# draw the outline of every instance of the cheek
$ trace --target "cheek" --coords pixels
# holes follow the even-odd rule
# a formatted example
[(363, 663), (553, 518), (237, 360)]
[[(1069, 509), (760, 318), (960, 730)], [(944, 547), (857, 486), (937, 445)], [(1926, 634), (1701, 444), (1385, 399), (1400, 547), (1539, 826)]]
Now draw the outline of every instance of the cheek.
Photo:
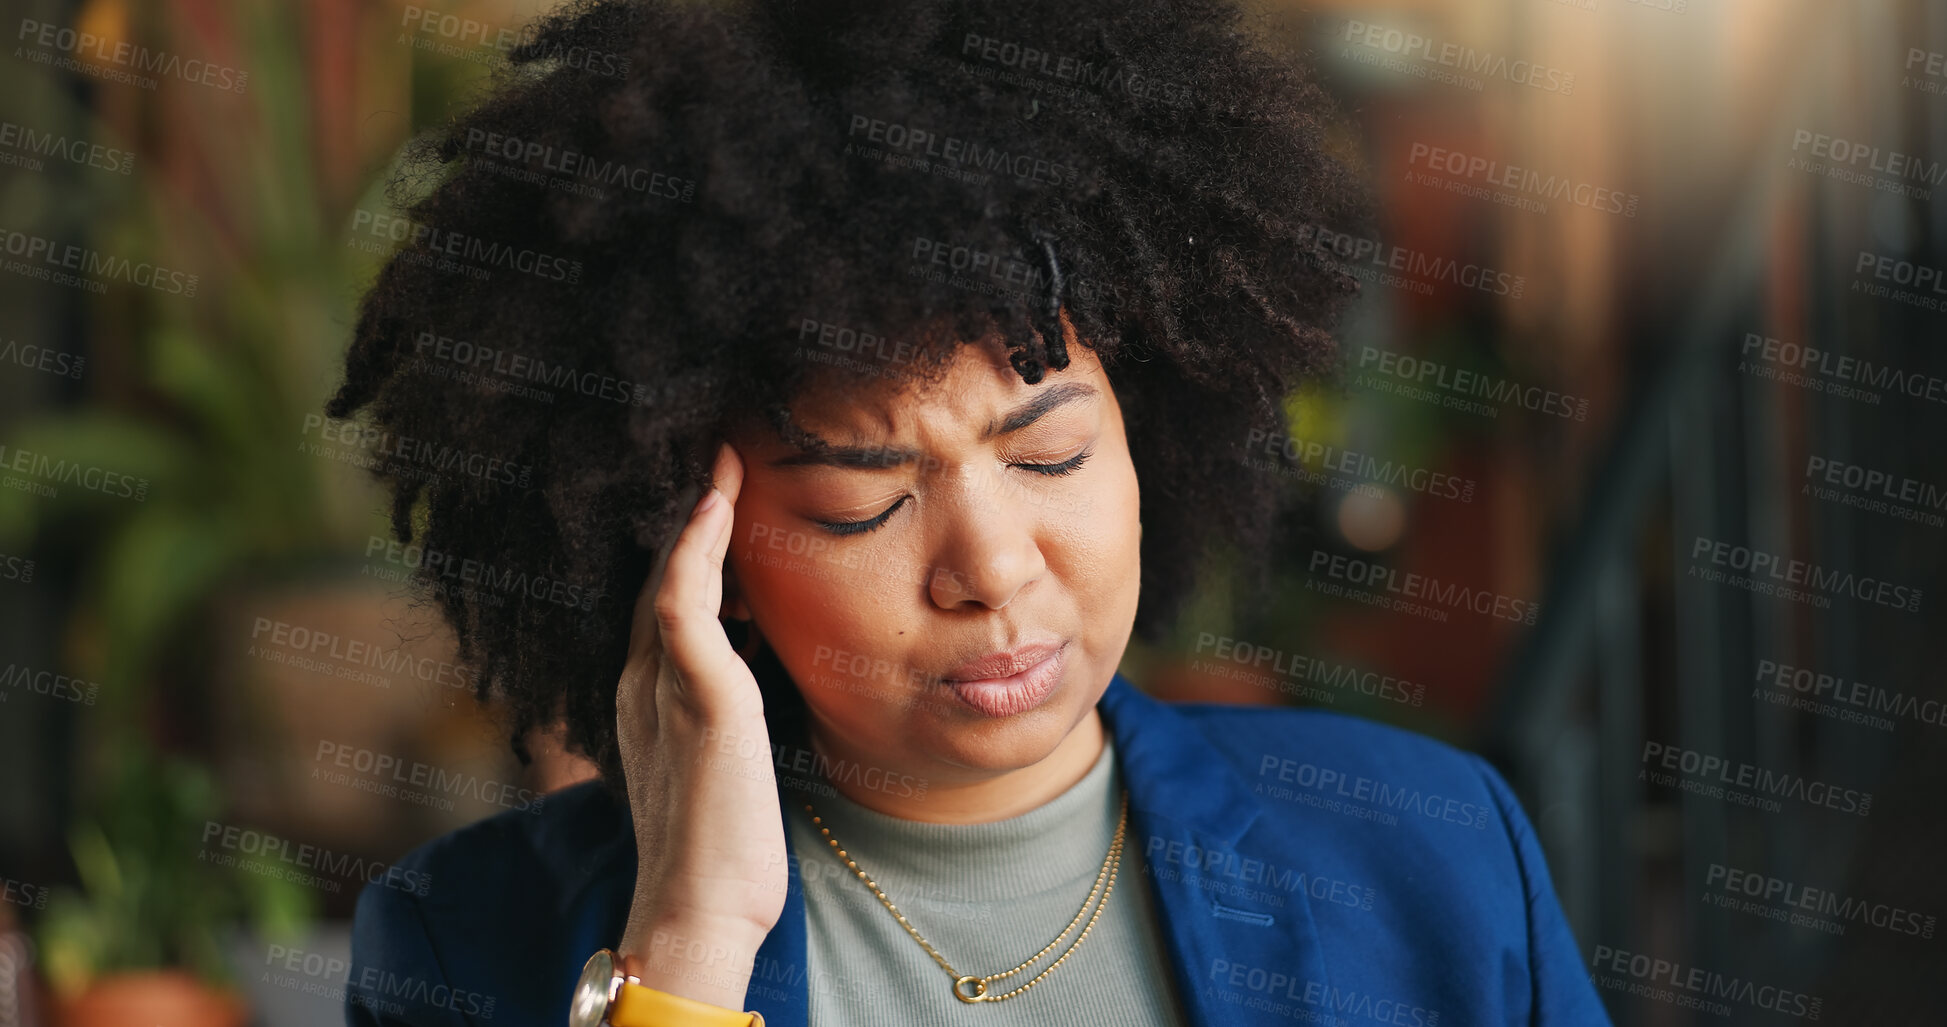
[(839, 539), (788, 526), (769, 509), (747, 509), (740, 501), (738, 533), (728, 555), (757, 625), (787, 670), (805, 691), (821, 691), (834, 680), (846, 683), (845, 695), (857, 693), (856, 683), (872, 681), (889, 686), (900, 678), (892, 655), (901, 652), (898, 632), (906, 626), (882, 571), (869, 566)]
[[(1140, 499), (1135, 472), (1125, 451), (1118, 452), (1083, 489), (1078, 489), (1066, 502), (1051, 508), (1046, 516), (1050, 540), (1059, 553), (1058, 564), (1079, 604), (1092, 614), (1103, 614), (1133, 605), (1140, 578)], [(1050, 564), (1057, 564), (1056, 554), (1050, 554)]]

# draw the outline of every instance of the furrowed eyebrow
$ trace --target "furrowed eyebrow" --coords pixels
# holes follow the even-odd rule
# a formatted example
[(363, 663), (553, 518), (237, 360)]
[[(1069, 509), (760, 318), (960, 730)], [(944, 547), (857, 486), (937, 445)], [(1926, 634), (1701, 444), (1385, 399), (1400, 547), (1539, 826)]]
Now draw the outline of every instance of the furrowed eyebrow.
[(917, 450), (896, 447), (848, 446), (831, 445), (806, 432), (806, 437), (815, 443), (814, 447), (771, 461), (773, 467), (830, 466), (851, 469), (881, 469), (904, 466), (917, 461), (920, 455)]
[[(917, 461), (921, 455), (917, 450), (901, 447), (841, 446), (828, 443), (806, 430), (801, 435), (810, 445), (793, 454), (770, 461), (773, 467), (830, 466), (851, 469), (884, 469), (909, 465)], [(1056, 385), (1038, 394), (997, 421), (990, 421), (982, 430), (980, 437), (983, 442), (1025, 428), (1056, 408), (1068, 403), (1086, 400), (1099, 395), (1096, 389), (1085, 383), (1069, 382)]]
[(1092, 386), (1077, 382), (1069, 382), (1056, 385), (1036, 395), (1026, 403), (1007, 414), (998, 424), (990, 422), (981, 434), (982, 442), (1025, 428), (1052, 410), (1067, 403), (1084, 400), (1097, 396), (1097, 392)]

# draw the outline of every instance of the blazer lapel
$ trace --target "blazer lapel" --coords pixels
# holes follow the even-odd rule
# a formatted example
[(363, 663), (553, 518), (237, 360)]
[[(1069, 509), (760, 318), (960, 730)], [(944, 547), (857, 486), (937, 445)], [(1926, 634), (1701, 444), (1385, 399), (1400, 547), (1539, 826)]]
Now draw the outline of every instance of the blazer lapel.
[[(806, 936), (805, 901), (796, 858), (791, 851), (790, 833), (787, 826), (785, 840), (789, 872), (786, 899), (778, 921), (766, 937), (755, 957), (745, 1008), (761, 1013), (767, 1027), (807, 1027), (809, 1005), (808, 949)], [(791, 807), (789, 802), (782, 804), (787, 818)]]
[[(1166, 705), (1139, 692), (1118, 672), (1099, 706), (1115, 739), (1119, 761), (1130, 796), (1131, 822), (1141, 846), (1186, 1017), (1198, 1027), (1231, 1027), (1251, 1017), (1219, 984), (1234, 966), (1248, 966), (1330, 988), (1322, 948), (1304, 889), (1288, 891), (1284, 906), (1264, 907), (1205, 889), (1213, 867), (1241, 864), (1238, 844), (1264, 810), (1227, 757), (1208, 742), (1195, 724)], [(1284, 863), (1289, 852), (1250, 857)]]
[[(1200, 885), (1211, 859), (1241, 858), (1236, 847), (1264, 810), (1226, 756), (1205, 740), (1197, 726), (1163, 703), (1142, 694), (1118, 672), (1098, 705), (1117, 746), (1118, 761), (1130, 794), (1132, 841), (1141, 846), (1185, 1014), (1196, 1027), (1234, 1027), (1245, 1013), (1242, 1005), (1225, 1001), (1218, 983), (1232, 966), (1249, 965), (1329, 987), (1322, 949), (1304, 889), (1290, 891), (1285, 906), (1268, 909), (1239, 901), (1227, 903)], [(767, 1027), (808, 1027), (809, 985), (804, 896), (795, 856), (787, 856), (791, 869), (784, 911), (756, 955), (745, 1007), (763, 1014)], [(1276, 853), (1269, 860), (1282, 862), (1290, 853)]]

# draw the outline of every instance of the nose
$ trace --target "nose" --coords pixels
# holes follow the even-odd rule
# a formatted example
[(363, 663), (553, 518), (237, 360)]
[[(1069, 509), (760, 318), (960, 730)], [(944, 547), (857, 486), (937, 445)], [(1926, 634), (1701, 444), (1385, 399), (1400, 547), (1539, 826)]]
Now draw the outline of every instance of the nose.
[(983, 485), (978, 482), (963, 482), (963, 492), (940, 513), (947, 521), (936, 548), (927, 586), (931, 600), (943, 611), (978, 608), (1001, 609), (1047, 572), (1047, 564), (1037, 537), (1038, 519), (1032, 506), (1009, 499), (991, 478)]

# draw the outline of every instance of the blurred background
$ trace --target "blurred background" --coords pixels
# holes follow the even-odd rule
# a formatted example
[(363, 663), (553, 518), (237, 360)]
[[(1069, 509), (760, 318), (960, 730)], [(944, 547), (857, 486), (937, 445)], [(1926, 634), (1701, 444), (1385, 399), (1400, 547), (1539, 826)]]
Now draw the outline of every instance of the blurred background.
[[(1219, 564), (1171, 640), (1131, 648), (1124, 669), (1149, 691), (1177, 699), (1331, 707), (1400, 724), (1485, 753), (1510, 776), (1535, 822), (1590, 972), (1618, 1024), (1770, 1023), (1795, 1016), (1747, 1003), (1688, 1009), (1629, 970), (1634, 954), (1802, 992), (1827, 1024), (1947, 1023), (1947, 964), (1934, 920), (1946, 908), (1941, 585), (1947, 482), (1947, 3), (1912, 0), (1400, 0), (1252, 6), (1269, 44), (1308, 51), (1350, 115), (1341, 150), (1368, 170), (1381, 213), (1373, 236), (1311, 239), (1366, 283), (1345, 335), (1345, 374), (1296, 398), (1288, 422), (1225, 453), (1279, 476), (1309, 500), (1274, 554), (1269, 594), (1242, 587), (1265, 554)], [(545, 737), (522, 769), (435, 618), (402, 587), (421, 554), (389, 544), (380, 496), (317, 415), (337, 380), (356, 298), (384, 255), (360, 246), (353, 219), (386, 208), (384, 181), (403, 143), (474, 94), (541, 6), (530, 0), (170, 0), (8, 0), (0, 86), (0, 784), (0, 1024), (340, 1024), (351, 913), (366, 867), (587, 775)], [(1810, 792), (1715, 789), (1697, 759), (1821, 786)]]

